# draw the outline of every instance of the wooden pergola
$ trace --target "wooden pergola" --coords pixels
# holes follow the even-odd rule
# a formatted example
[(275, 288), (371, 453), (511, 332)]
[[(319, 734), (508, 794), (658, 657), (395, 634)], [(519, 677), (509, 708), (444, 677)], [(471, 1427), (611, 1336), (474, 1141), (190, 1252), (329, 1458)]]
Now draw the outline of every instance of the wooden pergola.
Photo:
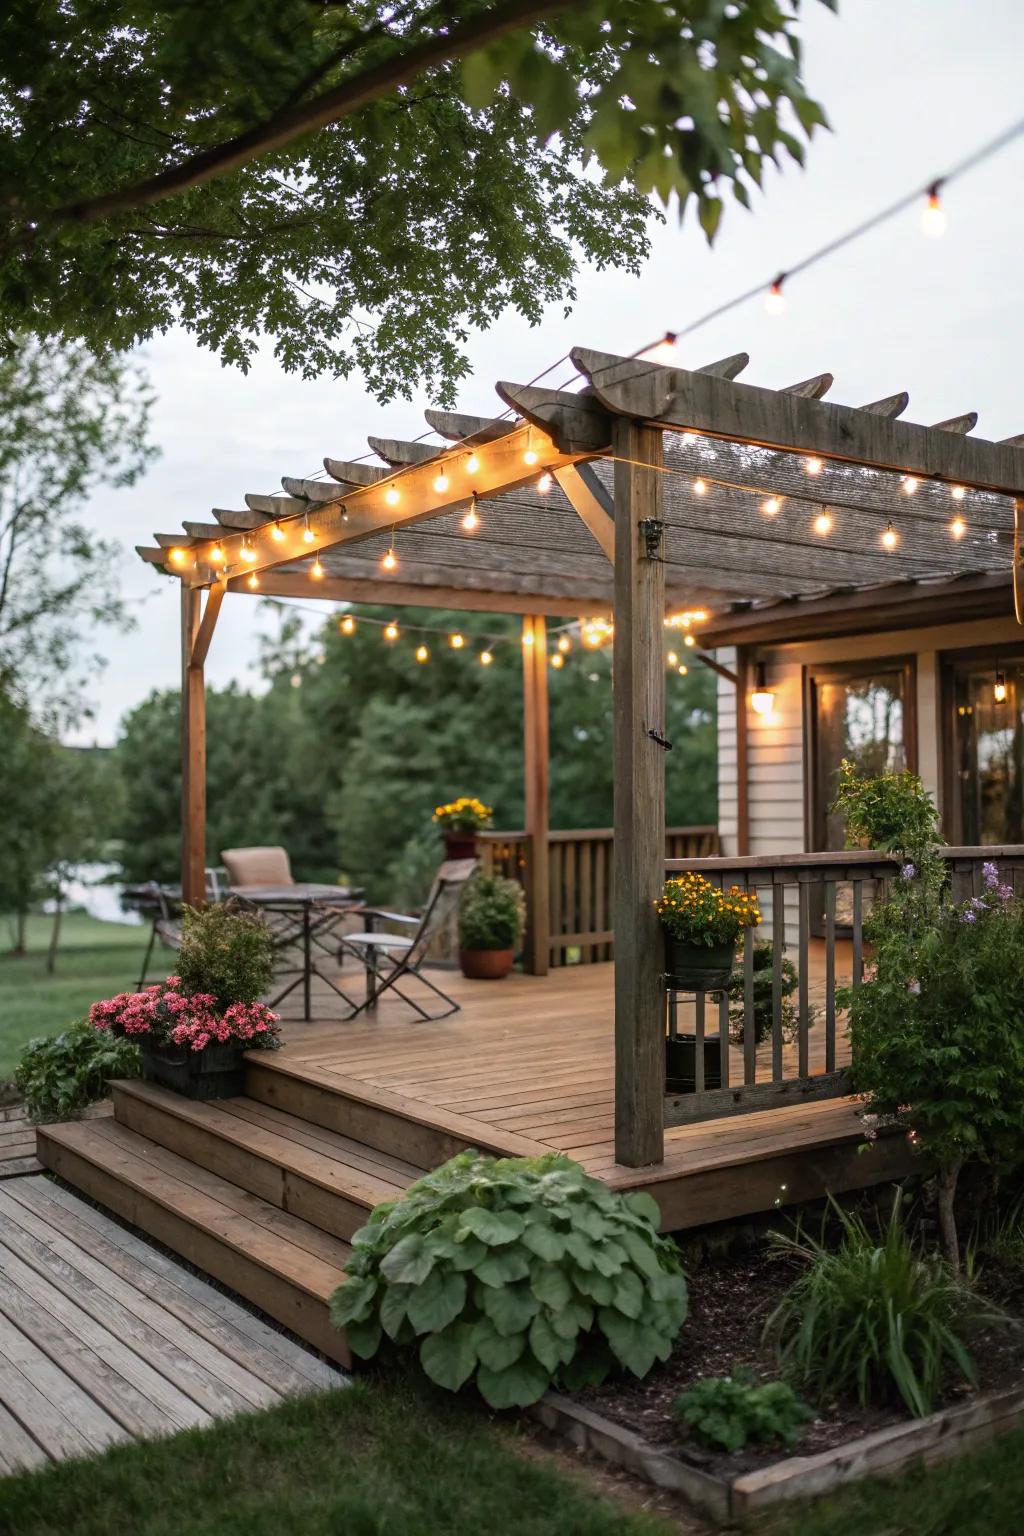
[[(205, 858), (205, 662), (226, 593), (518, 613), (523, 616), (526, 813), (534, 854), (530, 864), (531, 967), (546, 969), (548, 782), (546, 617), (610, 615), (613, 625), (614, 732), (616, 1155), (620, 1163), (640, 1167), (662, 1158), (664, 1119), (664, 1001), (660, 935), (653, 904), (665, 877), (665, 621), (681, 610), (715, 612), (714, 631), (739, 607), (793, 599), (813, 607), (838, 589), (876, 591), (881, 606), (890, 587), (908, 580), (1000, 584), (1012, 570), (1016, 613), (1021, 619), (1021, 509), (1024, 504), (1024, 438), (997, 443), (974, 438), (975, 412), (928, 426), (902, 421), (906, 393), (855, 408), (825, 402), (832, 376), (823, 374), (777, 391), (735, 382), (748, 360), (744, 353), (693, 371), (577, 347), (571, 357), (585, 384), (579, 393), (499, 382), (507, 419), (492, 420), (429, 410), (426, 420), (442, 446), (372, 437), (377, 464), (324, 458), (328, 480), (283, 478), (284, 495), (247, 495), (245, 511), (215, 510), (213, 523), (185, 522), (183, 534), (161, 534), (140, 556), (178, 578), (181, 586), (183, 822), (182, 885), (186, 900), (202, 900)], [(479, 527), (468, 533), (462, 522), (469, 506), (479, 505)], [(741, 662), (736, 685), (745, 696), (748, 678)], [(381, 564), (393, 547), (397, 569)]]

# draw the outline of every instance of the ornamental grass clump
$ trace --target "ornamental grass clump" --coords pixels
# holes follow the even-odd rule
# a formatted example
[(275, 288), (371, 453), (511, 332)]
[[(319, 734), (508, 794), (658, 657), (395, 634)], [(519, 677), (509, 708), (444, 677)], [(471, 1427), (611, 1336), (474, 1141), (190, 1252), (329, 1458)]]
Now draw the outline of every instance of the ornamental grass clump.
[(686, 1314), (686, 1288), (675, 1243), (658, 1235), (658, 1207), (648, 1194), (615, 1194), (564, 1156), (497, 1160), (467, 1150), (414, 1184), (401, 1199), (378, 1206), (355, 1237), (345, 1283), (333, 1294), (330, 1313), (357, 1356), (372, 1357), (386, 1337), (399, 1346), (417, 1346), (421, 1367), (436, 1384), (454, 1392), (472, 1380), (492, 1408), (524, 1407), (536, 1401), (553, 1382), (572, 1388), (600, 1382), (617, 1366), (643, 1378), (656, 1360), (665, 1361)]
[(798, 1230), (793, 1236), (775, 1235), (776, 1252), (792, 1260), (801, 1272), (766, 1324), (765, 1337), (773, 1344), (782, 1373), (819, 1402), (839, 1398), (855, 1399), (862, 1407), (901, 1399), (912, 1415), (920, 1417), (931, 1412), (944, 1386), (954, 1380), (975, 1383), (975, 1371), (964, 1338), (975, 1323), (1001, 1321), (1001, 1315), (984, 1306), (938, 1254), (923, 1249), (906, 1230), (898, 1190), (887, 1223), (879, 1235), (871, 1231), (861, 1217), (830, 1205), (841, 1227), (838, 1244), (829, 1246), (824, 1228), (818, 1240)]
[(493, 814), (492, 808), (487, 806), (479, 798), (462, 796), (449, 803), (437, 806), (433, 814), (433, 821), (442, 831), (461, 832), (467, 833), (482, 830), (490, 826)]
[(715, 948), (735, 943), (744, 928), (758, 925), (762, 919), (755, 894), (734, 885), (726, 891), (721, 890), (701, 874), (688, 873), (665, 882), (662, 897), (655, 901), (655, 907), (666, 933), (672, 938), (685, 943)]

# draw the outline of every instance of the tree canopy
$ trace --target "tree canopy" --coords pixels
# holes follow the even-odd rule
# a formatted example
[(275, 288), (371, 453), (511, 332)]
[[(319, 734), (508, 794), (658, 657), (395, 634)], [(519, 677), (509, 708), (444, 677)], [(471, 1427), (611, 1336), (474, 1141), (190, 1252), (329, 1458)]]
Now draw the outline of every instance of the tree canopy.
[(467, 368), (463, 342), (508, 307), (536, 323), (547, 303), (572, 301), (578, 262), (638, 269), (647, 249), (648, 196), (695, 206), (709, 239), (718, 227), (726, 188), (746, 207), (768, 160), (803, 159), (803, 141), (825, 117), (803, 87), (794, 24), (801, 0), (583, 0), (570, 6), (553, 0), (278, 0), (221, 0), (215, 7), (172, 0), (11, 0), (5, 16), (0, 104), (0, 334), (31, 333), (121, 350), (179, 323), (227, 362), (246, 367), (264, 333), (285, 366), (309, 376), (359, 369), (382, 400), (423, 381), (443, 403)]

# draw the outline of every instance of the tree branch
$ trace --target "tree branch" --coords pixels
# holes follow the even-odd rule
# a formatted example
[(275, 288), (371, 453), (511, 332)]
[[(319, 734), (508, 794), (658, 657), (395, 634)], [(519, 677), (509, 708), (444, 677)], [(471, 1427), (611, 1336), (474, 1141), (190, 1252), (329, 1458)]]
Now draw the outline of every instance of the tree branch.
[(110, 215), (148, 205), (199, 186), (313, 130), (328, 126), (415, 78), (424, 71), (466, 55), (505, 34), (534, 23), (564, 7), (564, 0), (505, 0), (490, 11), (454, 27), (449, 33), (431, 37), (346, 81), (306, 103), (287, 108), (232, 139), (199, 152), (155, 176), (105, 194), (41, 211), (35, 217), (39, 223), (98, 223)]

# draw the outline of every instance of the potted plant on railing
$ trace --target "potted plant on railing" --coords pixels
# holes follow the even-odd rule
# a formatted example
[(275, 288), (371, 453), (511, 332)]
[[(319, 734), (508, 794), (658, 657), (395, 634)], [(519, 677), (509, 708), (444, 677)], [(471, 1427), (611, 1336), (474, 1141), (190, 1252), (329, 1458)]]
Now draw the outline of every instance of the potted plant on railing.
[(244, 1051), (251, 1049), (273, 1049), (279, 1046), (279, 1017), (258, 999), (272, 981), (273, 954), (270, 936), (263, 919), (239, 912), (226, 903), (201, 910), (185, 908), (178, 974), (136, 993), (123, 993), (93, 1005), (88, 1016), (93, 1027), (138, 1042), (144, 1077), (193, 1099), (204, 1100), (241, 1095), (244, 1088)]
[(464, 975), (472, 979), (501, 979), (510, 972), (524, 927), (525, 905), (522, 889), (516, 882), (499, 876), (477, 874), (467, 885), (461, 897), (459, 911), (459, 962)]
[(449, 803), (436, 807), (432, 820), (440, 829), (445, 844), (446, 858), (451, 860), (476, 857), (477, 833), (491, 826), (492, 809), (476, 798), (463, 796)]
[[(666, 984), (673, 991), (711, 992), (728, 989), (738, 938), (745, 928), (755, 926), (762, 921), (755, 893), (733, 886), (724, 892), (700, 874), (690, 873), (666, 882), (661, 897), (655, 904), (665, 936)], [(666, 1039), (666, 1078), (670, 1091), (694, 1091), (696, 1079), (696, 1035), (674, 1034)], [(706, 1088), (721, 1086), (720, 1040), (705, 1040), (704, 1081)]]

